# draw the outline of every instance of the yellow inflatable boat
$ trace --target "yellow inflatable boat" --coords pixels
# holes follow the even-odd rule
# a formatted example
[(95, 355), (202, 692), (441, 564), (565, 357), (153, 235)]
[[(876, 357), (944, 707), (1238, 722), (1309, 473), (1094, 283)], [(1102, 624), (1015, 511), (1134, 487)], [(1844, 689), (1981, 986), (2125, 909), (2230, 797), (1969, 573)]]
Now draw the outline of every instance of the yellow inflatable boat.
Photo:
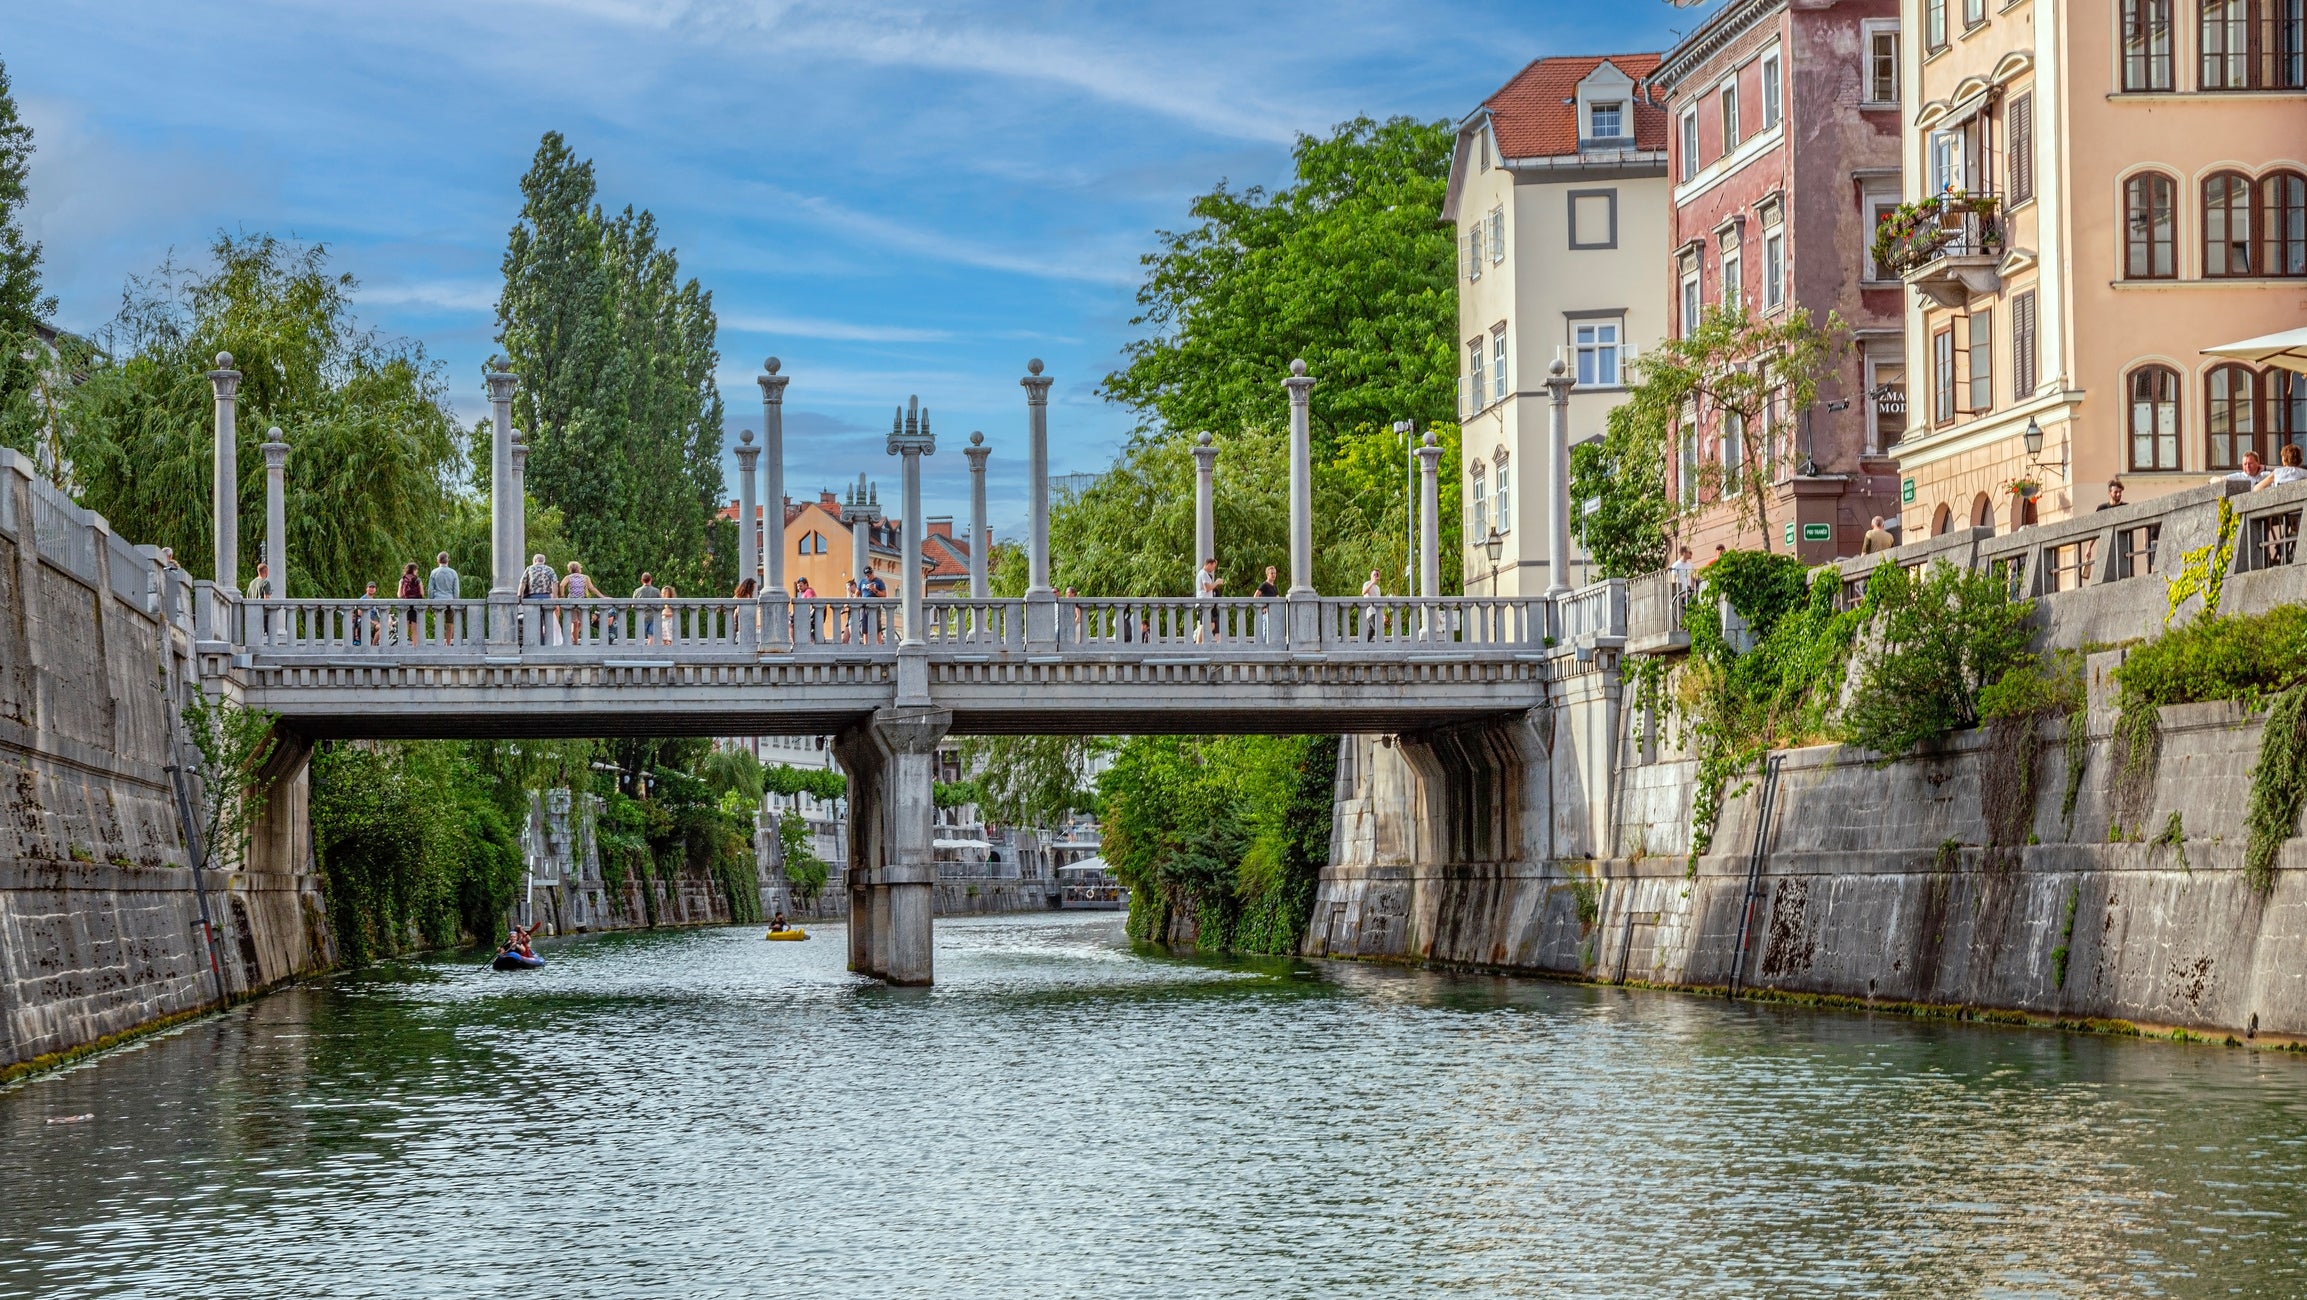
[(783, 930), (770, 930), (765, 935), (765, 940), (772, 941), (803, 941), (809, 938), (808, 934), (800, 928), (791, 928)]

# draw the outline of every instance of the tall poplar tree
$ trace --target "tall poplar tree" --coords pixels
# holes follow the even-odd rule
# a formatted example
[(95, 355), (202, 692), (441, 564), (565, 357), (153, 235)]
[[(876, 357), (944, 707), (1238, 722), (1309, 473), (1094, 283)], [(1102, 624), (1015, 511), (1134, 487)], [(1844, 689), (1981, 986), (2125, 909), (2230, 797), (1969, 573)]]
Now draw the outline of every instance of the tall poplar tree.
[(30, 452), (45, 422), (44, 378), (51, 367), (49, 350), (39, 331), (43, 317), (55, 312), (55, 300), (43, 294), (39, 277), (40, 245), (24, 236), (20, 212), (26, 200), (29, 160), (33, 150), (32, 130), (19, 117), (4, 64), (0, 64), (0, 444)]
[(723, 594), (734, 575), (734, 528), (713, 518), (725, 491), (720, 465), (724, 408), (713, 377), (718, 358), (712, 297), (693, 278), (681, 281), (675, 250), (660, 247), (654, 217), (629, 206), (612, 218), (599, 207), (591, 162), (578, 159), (558, 132), (547, 132), (522, 183), (523, 209), (508, 238), (498, 319), (511, 368), (521, 377), (514, 418), (530, 448), (525, 486), (538, 504), (557, 510), (577, 558), (613, 594), (634, 586), (644, 570), (701, 594)]

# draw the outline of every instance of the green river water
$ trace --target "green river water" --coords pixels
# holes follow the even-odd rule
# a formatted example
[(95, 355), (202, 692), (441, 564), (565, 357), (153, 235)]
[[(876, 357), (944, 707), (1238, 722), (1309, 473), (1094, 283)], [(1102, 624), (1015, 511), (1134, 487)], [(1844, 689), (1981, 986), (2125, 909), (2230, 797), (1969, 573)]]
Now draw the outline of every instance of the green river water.
[(0, 1092), (0, 1295), (53, 1297), (638, 1296), (2307, 1296), (2307, 1059), (2285, 1054), (1936, 1023), (1550, 983), (1333, 963), (1186, 959), (1131, 949), (1111, 913), (940, 920), (935, 990), (891, 991), (849, 977), (838, 925), (805, 944), (763, 944), (757, 928), (606, 936), (551, 943), (544, 972), (496, 975), (471, 955), (395, 965), (310, 984)]

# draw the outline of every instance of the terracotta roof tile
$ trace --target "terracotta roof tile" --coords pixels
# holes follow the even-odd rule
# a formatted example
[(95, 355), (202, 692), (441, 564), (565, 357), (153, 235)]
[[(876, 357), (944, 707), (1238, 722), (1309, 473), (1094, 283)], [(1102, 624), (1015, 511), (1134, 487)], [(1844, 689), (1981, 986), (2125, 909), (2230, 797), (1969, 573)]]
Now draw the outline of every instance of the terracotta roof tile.
[(929, 572), (930, 577), (966, 577), (969, 571), (965, 556), (957, 540), (946, 536), (933, 534), (924, 539), (924, 553), (932, 562)]
[[(1510, 159), (1577, 154), (1579, 133), (1575, 105), (1577, 85), (1605, 61), (1640, 83), (1662, 62), (1658, 53), (1547, 57), (1532, 62), (1485, 102), (1501, 154)], [(1665, 110), (1637, 96), (1633, 106), (1636, 149), (1665, 150), (1669, 133)]]

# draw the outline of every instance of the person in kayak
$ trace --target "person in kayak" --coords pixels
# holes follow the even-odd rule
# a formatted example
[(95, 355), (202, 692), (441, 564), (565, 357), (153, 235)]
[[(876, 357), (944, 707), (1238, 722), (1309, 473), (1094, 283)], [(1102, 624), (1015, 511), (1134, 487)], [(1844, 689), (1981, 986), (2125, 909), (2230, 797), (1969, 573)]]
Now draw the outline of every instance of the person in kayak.
[(786, 915), (780, 909), (775, 913), (772, 929), (777, 932), (787, 931), (789, 927)]
[(526, 928), (516, 925), (511, 928), (509, 938), (501, 951), (516, 954), (526, 959), (534, 959), (536, 955), (533, 950), (531, 940), (535, 925)]

